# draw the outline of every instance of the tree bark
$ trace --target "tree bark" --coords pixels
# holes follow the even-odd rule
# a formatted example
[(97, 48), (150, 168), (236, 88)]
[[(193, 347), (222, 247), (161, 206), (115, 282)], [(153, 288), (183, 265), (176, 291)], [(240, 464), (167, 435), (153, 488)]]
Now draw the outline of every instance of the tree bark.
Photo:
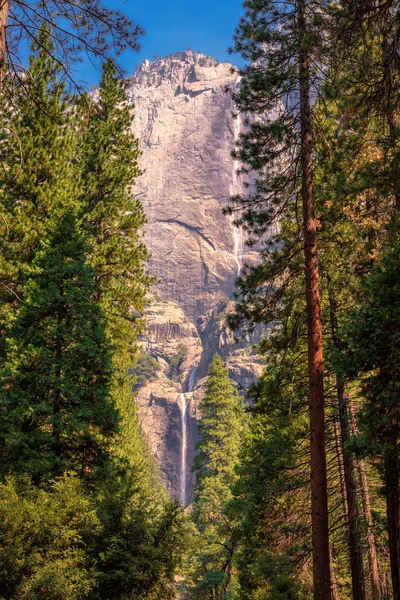
[(353, 600), (365, 600), (366, 596), (365, 589), (364, 571), (360, 530), (360, 523), (357, 492), (355, 476), (354, 461), (346, 445), (350, 438), (349, 416), (347, 405), (347, 397), (341, 377), (337, 374), (336, 379), (340, 425), (343, 453), (343, 461), (348, 511), (347, 517), (348, 525), (348, 541), (350, 560), (352, 583), (352, 590)]
[(399, 458), (397, 454), (393, 457), (393, 453), (388, 453), (385, 462), (385, 478), (387, 517), (387, 523), (389, 542), (389, 549), (392, 585), (393, 596), (394, 600), (400, 600), (400, 497)]
[(348, 526), (348, 521), (347, 517), (348, 513), (347, 494), (346, 489), (342, 449), (340, 433), (340, 425), (335, 417), (334, 423), (335, 443), (337, 455), (339, 470), (341, 493), (343, 505), (345, 519), (346, 535), (348, 536), (349, 529)]
[(339, 600), (339, 596), (336, 578), (335, 575), (332, 553), (331, 548), (330, 550), (330, 555), (329, 553), (330, 561), (330, 566), (331, 588), (331, 600)]
[(322, 333), (316, 227), (316, 221), (314, 213), (312, 135), (310, 99), (310, 62), (308, 49), (306, 21), (306, 0), (299, 0), (297, 10), (297, 22), (299, 38), (300, 127), (301, 149), (302, 191), (305, 261), (308, 343), (309, 399), (310, 433), (312, 537), (314, 600), (330, 600), (331, 590), (329, 547), (328, 506), (325, 437)]
[[(366, 539), (368, 550), (368, 560), (371, 585), (372, 599), (379, 600), (383, 594), (383, 587), (380, 580), (379, 570), (373, 525), (369, 490), (367, 477), (363, 459), (358, 459), (356, 465), (359, 476), (364, 518), (366, 530)], [(349, 400), (348, 405), (351, 429), (353, 435), (357, 433), (353, 403)]]
[(6, 34), (8, 21), (9, 5), (9, 0), (0, 0), (0, 93), (2, 89), (3, 76), (3, 72), (5, 64), (6, 50)]
[[(345, 506), (346, 510), (346, 529), (350, 561), (353, 600), (365, 600), (366, 596), (360, 524), (359, 506), (355, 474), (355, 462), (347, 447), (351, 433), (351, 414), (349, 408), (349, 399), (346, 393), (343, 378), (336, 373), (336, 386), (338, 405), (341, 443), (339, 444), (342, 462), (346, 496)], [(337, 337), (337, 307), (333, 293), (329, 291), (330, 324), (333, 343), (335, 347), (339, 349), (339, 341)]]

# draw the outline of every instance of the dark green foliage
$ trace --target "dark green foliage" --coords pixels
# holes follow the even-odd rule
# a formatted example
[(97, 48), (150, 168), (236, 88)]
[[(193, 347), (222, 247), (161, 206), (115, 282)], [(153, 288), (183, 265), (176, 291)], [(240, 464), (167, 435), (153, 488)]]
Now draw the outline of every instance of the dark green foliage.
[(0, 485), (0, 598), (7, 600), (84, 600), (94, 585), (98, 574), (94, 563), (89, 561), (86, 550), (88, 542), (92, 539), (99, 527), (99, 523), (94, 504), (85, 494), (81, 482), (76, 478), (67, 476), (54, 483), (48, 491), (32, 486), (28, 479), (15, 480), (11, 479)]
[(60, 65), (49, 57), (52, 47), (51, 35), (43, 28), (40, 33), (39, 44), (32, 47), (34, 53), (29, 59), (29, 74), (23, 86), (16, 88), (14, 102), (11, 109), (2, 98), (1, 108), (5, 127), (2, 133), (2, 163), (8, 167), (2, 170), (0, 208), (1, 213), (0, 228), (0, 317), (2, 322), (8, 312), (16, 307), (23, 297), (26, 268), (32, 261), (46, 228), (47, 221), (54, 215), (54, 211), (66, 206), (76, 206), (79, 189), (80, 176), (71, 159), (77, 152), (77, 141), (73, 133), (71, 112), (66, 110), (69, 99), (65, 93), (65, 86), (60, 80), (61, 73)]
[[(3, 597), (12, 600), (44, 597), (54, 600), (147, 599), (162, 600), (174, 597), (175, 576), (185, 547), (185, 518), (181, 509), (171, 504), (161, 484), (159, 472), (140, 429), (132, 392), (132, 378), (127, 375), (136, 358), (136, 334), (143, 326), (140, 319), (131, 319), (130, 313), (141, 314), (149, 280), (143, 261), (147, 256), (140, 229), (145, 219), (140, 202), (131, 198), (137, 168), (138, 142), (130, 133), (131, 116), (113, 65), (107, 62), (98, 105), (88, 102), (89, 114), (79, 109), (79, 118), (68, 108), (63, 86), (58, 83), (59, 71), (49, 56), (48, 34), (43, 30), (41, 47), (31, 59), (31, 101), (22, 93), (16, 97), (17, 108), (6, 116), (20, 137), (24, 168), (19, 163), (19, 152), (14, 148), (3, 156), (10, 169), (4, 169), (2, 202), (1, 317), (7, 344), (2, 353), (0, 403), (1, 475), (31, 475), (33, 485), (15, 481), (18, 497), (7, 515), (6, 554), (0, 557), (0, 570), (11, 587)], [(58, 491), (64, 480), (56, 476), (68, 470), (84, 479), (84, 491), (75, 483), (76, 504), (68, 513), (71, 529), (64, 527), (64, 507), (71, 506)], [(90, 527), (80, 520), (80, 506), (87, 510)], [(43, 520), (43, 534), (36, 536), (39, 526), (31, 515)], [(48, 507), (49, 515), (42, 519), (42, 504)], [(21, 528), (20, 512), (24, 513), (26, 528)], [(22, 562), (11, 563), (19, 551)], [(60, 548), (59, 556), (52, 547)]]
[(224, 599), (228, 598), (231, 581), (234, 555), (236, 550), (237, 538), (235, 529), (236, 521), (227, 515), (226, 508), (231, 496), (231, 487), (236, 479), (235, 466), (244, 429), (244, 414), (243, 399), (235, 389), (229, 378), (228, 371), (220, 357), (216, 354), (209, 371), (209, 378), (205, 395), (199, 407), (202, 415), (198, 428), (199, 440), (196, 447), (198, 452), (195, 458), (194, 469), (196, 476), (195, 496), (193, 506), (193, 517), (199, 536), (196, 552), (189, 570), (191, 583), (189, 590), (190, 597), (202, 599)]
[(337, 363), (351, 377), (362, 376), (361, 383), (362, 394), (366, 401), (360, 416), (360, 423), (365, 436), (358, 442), (375, 457), (379, 459), (384, 471), (400, 471), (400, 457), (398, 448), (400, 439), (400, 408), (398, 400), (400, 391), (398, 374), (400, 366), (400, 248), (399, 236), (396, 231), (379, 261), (375, 263), (370, 276), (365, 280), (364, 292), (361, 304), (349, 314), (345, 341), (346, 345), (344, 355), (337, 357)]
[(240, 591), (239, 598), (246, 600), (253, 598), (274, 598), (283, 579), (286, 583), (282, 588), (283, 598), (297, 597), (301, 586), (295, 582), (295, 574), (302, 557), (310, 553), (310, 541), (307, 534), (309, 527), (309, 519), (302, 515), (302, 505), (307, 502), (308, 484), (307, 470), (298, 458), (298, 444), (307, 439), (307, 426), (306, 419), (290, 419), (271, 415), (267, 416), (255, 415), (249, 421), (249, 432), (244, 441), (238, 469), (239, 478), (233, 489), (234, 497), (230, 509), (239, 521), (239, 547), (236, 563), (239, 574)]
[(72, 471), (91, 478), (99, 475), (109, 456), (111, 438), (118, 429), (118, 414), (111, 401), (110, 390), (112, 373), (110, 347), (105, 334), (105, 322), (100, 309), (93, 297), (95, 289), (92, 268), (86, 264), (86, 243), (78, 231), (75, 217), (70, 211), (55, 219), (56, 223), (44, 238), (25, 279), (24, 299), (7, 331), (7, 360), (1, 374), (1, 474), (29, 473), (35, 483), (47, 481), (66, 471)]
[(142, 326), (141, 319), (130, 320), (129, 315), (133, 309), (137, 314), (142, 314), (146, 290), (151, 282), (145, 266), (148, 254), (143, 238), (142, 226), (147, 222), (141, 201), (133, 197), (133, 186), (136, 178), (141, 172), (138, 166), (139, 142), (131, 132), (133, 116), (127, 102), (123, 83), (119, 80), (114, 64), (109, 59), (104, 66), (97, 105), (88, 99), (83, 104), (85, 125), (82, 138), (83, 187), (82, 198), (83, 225), (89, 236), (90, 248), (90, 262), (96, 274), (97, 298), (107, 315), (109, 334), (115, 350), (117, 360), (123, 359), (129, 363), (124, 367), (124, 376), (126, 369), (133, 366), (136, 353), (135, 337)]
[(180, 369), (182, 364), (187, 357), (188, 353), (187, 347), (181, 343), (178, 347), (178, 353), (174, 356), (170, 357), (169, 362), (170, 365), (169, 376), (172, 380), (173, 379), (178, 377), (180, 373)]
[(123, 83), (118, 78), (114, 64), (109, 59), (104, 66), (97, 104), (88, 99), (81, 105), (81, 118), (84, 125), (81, 138), (82, 166), (84, 183), (81, 198), (82, 223), (89, 239), (89, 261), (95, 272), (96, 297), (107, 319), (107, 334), (112, 346), (114, 373), (112, 396), (120, 412), (122, 425), (117, 444), (119, 450), (131, 461), (132, 467), (145, 474), (148, 450), (142, 439), (132, 392), (134, 377), (129, 375), (135, 364), (137, 353), (137, 335), (143, 328), (143, 321), (139, 318), (132, 319), (130, 315), (143, 313), (146, 292), (152, 280), (147, 273), (145, 262), (148, 256), (141, 229), (146, 220), (141, 202), (133, 197), (133, 186), (140, 171), (137, 161), (140, 153), (137, 139), (131, 132), (133, 115), (127, 102)]
[(157, 373), (161, 368), (161, 367), (157, 360), (145, 352), (140, 352), (137, 359), (136, 365), (134, 370), (135, 376), (135, 382), (134, 389), (137, 389), (149, 382), (155, 379)]
[(94, 545), (90, 549), (92, 560), (96, 562), (99, 574), (96, 586), (89, 596), (89, 600), (116, 600), (121, 598), (167, 600), (175, 598), (174, 578), (177, 569), (180, 565), (187, 544), (183, 511), (178, 505), (169, 501), (157, 507), (152, 507), (154, 511), (147, 516), (142, 505), (137, 505), (135, 499), (136, 493), (131, 481), (117, 489), (101, 504), (99, 514), (102, 526)]
[(8, 480), (0, 486), (0, 597), (5, 600), (149, 600), (171, 600), (175, 599), (174, 577), (187, 545), (183, 512), (176, 504), (166, 503), (159, 514), (152, 514), (152, 519), (146, 518), (143, 507), (137, 506), (135, 499), (136, 493), (133, 481), (123, 483), (114, 481), (104, 488), (99, 498), (89, 494), (77, 477), (65, 476), (52, 483), (46, 491), (30, 484), (29, 479)]

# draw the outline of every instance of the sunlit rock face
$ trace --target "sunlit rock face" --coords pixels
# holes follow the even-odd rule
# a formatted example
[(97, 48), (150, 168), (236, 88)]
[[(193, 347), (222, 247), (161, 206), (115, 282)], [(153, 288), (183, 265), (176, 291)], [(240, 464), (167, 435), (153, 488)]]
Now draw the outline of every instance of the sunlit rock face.
[[(229, 90), (235, 89), (239, 82), (237, 71), (229, 64), (222, 64), (209, 57), (188, 50), (153, 62), (145, 61), (128, 80), (128, 97), (134, 106), (134, 130), (140, 141), (143, 153), (140, 162), (144, 173), (139, 179), (133, 193), (142, 200), (148, 219), (146, 238), (151, 255), (150, 270), (159, 280), (154, 289), (156, 299), (148, 310), (148, 331), (143, 340), (144, 351), (157, 360), (159, 367), (151, 381), (138, 390), (137, 399), (142, 425), (161, 468), (167, 488), (185, 504), (190, 504), (193, 493), (193, 478), (190, 473), (194, 452), (198, 407), (209, 365), (216, 351), (227, 361), (233, 379), (246, 389), (260, 375), (261, 367), (249, 351), (249, 342), (238, 347), (225, 325), (224, 316), (229, 305), (226, 299), (232, 296), (237, 276), (244, 263), (256, 261), (256, 253), (245, 249), (242, 232), (234, 228), (231, 217), (222, 213), (231, 195), (242, 192), (243, 182), (230, 155), (242, 126), (240, 117), (234, 117), (234, 104)], [(186, 468), (186, 480), (182, 482), (182, 464)], [(182, 447), (186, 447), (185, 459), (182, 463)], [(182, 405), (185, 412), (182, 424)], [(179, 368), (172, 368), (178, 362)]]
[(240, 233), (234, 231), (231, 217), (223, 215), (222, 211), (232, 193), (241, 191), (242, 183), (231, 155), (241, 124), (240, 117), (235, 118), (232, 97), (226, 90), (238, 86), (238, 75), (231, 65), (218, 63), (209, 57), (188, 51), (152, 63), (146, 60), (129, 81), (129, 96), (135, 103), (135, 131), (140, 139), (143, 153), (140, 163), (146, 174), (140, 178), (135, 192), (143, 201), (149, 220), (147, 242), (152, 255), (151, 269), (161, 280), (157, 290), (164, 299), (176, 301), (193, 320), (214, 306), (218, 301), (232, 293), (238, 269), (238, 263), (243, 260), (243, 248)]

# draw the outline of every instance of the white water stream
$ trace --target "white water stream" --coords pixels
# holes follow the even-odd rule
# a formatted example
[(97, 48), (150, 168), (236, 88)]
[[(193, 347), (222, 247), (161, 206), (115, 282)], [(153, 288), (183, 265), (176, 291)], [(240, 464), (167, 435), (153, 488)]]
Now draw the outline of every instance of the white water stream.
[[(236, 227), (233, 223), (235, 219), (235, 212), (232, 216), (233, 236), (234, 246), (234, 255), (237, 268), (237, 275), (239, 278), (243, 265), (243, 256), (244, 250), (243, 235), (243, 231), (241, 227)], [(242, 192), (242, 182), (241, 177), (238, 173), (239, 166), (239, 161), (234, 160), (232, 166), (231, 182), (229, 188), (229, 193), (231, 197)], [(233, 127), (234, 141), (236, 142), (239, 138), (241, 127), (240, 114), (233, 121)]]
[(181, 458), (180, 481), (180, 501), (182, 506), (186, 506), (186, 467), (187, 445), (186, 401), (185, 394), (181, 392), (180, 396), (181, 402)]
[[(180, 480), (180, 501), (182, 506), (186, 507), (186, 486), (187, 464), (187, 407), (185, 393), (180, 393), (181, 407), (181, 457)], [(193, 392), (197, 367), (193, 367), (189, 376), (187, 393)]]

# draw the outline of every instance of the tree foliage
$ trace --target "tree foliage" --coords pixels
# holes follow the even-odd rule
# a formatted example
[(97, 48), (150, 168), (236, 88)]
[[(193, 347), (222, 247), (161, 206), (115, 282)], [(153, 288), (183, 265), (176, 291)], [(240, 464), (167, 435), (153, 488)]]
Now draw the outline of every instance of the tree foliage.
[(195, 497), (193, 504), (193, 518), (198, 533), (200, 546), (192, 564), (190, 597), (206, 599), (228, 599), (229, 590), (232, 586), (231, 577), (236, 544), (235, 524), (225, 510), (232, 494), (231, 488), (236, 478), (235, 469), (241, 437), (244, 430), (244, 419), (243, 400), (229, 379), (228, 371), (220, 357), (216, 354), (209, 370), (209, 377), (205, 395), (199, 406), (202, 416), (198, 427), (199, 439), (196, 447), (198, 451), (194, 463), (194, 471), (196, 475)]

